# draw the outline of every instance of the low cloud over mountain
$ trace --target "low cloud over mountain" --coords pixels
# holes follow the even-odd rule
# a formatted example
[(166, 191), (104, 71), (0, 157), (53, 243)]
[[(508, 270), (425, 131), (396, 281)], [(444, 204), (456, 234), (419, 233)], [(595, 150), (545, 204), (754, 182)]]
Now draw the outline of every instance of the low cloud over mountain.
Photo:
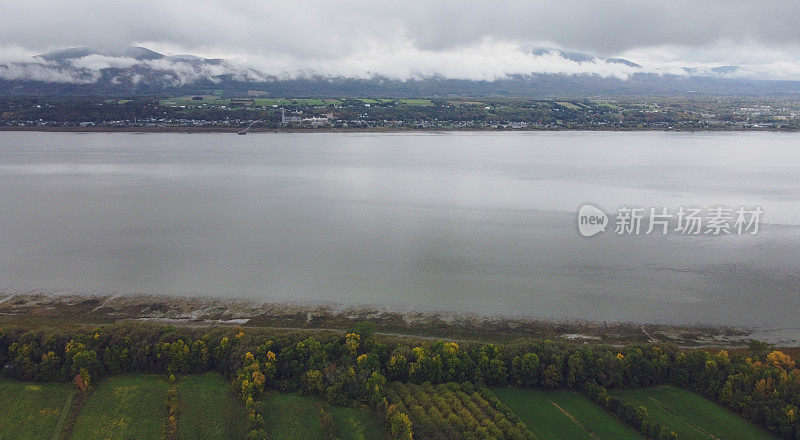
[(242, 82), (263, 81), (266, 77), (255, 70), (220, 59), (206, 59), (189, 55), (166, 56), (142, 47), (128, 47), (119, 51), (99, 50), (82, 47), (54, 51), (39, 55), (27, 60), (17, 60), (0, 64), (0, 79), (12, 81), (36, 81), (45, 83), (135, 85), (140, 83), (166, 87), (174, 87), (195, 83), (202, 80), (218, 81), (220, 77), (226, 76), (233, 80)]
[[(538, 46), (525, 47), (485, 42), (470, 48), (428, 53), (411, 47), (382, 55), (380, 69), (373, 68), (369, 52), (347, 58), (298, 66), (297, 62), (255, 58), (249, 61), (206, 58), (185, 54), (167, 56), (143, 47), (131, 46), (115, 50), (80, 47), (53, 51), (31, 57), (18, 56), (0, 63), (0, 81), (6, 81), (5, 94), (76, 91), (71, 86), (80, 86), (81, 93), (149, 92), (204, 87), (281, 90), (286, 93), (316, 93), (348, 94), (347, 87), (366, 87), (374, 94), (395, 94), (399, 89), (410, 95), (431, 94), (502, 94), (643, 93), (649, 88), (651, 93), (682, 91), (724, 93), (734, 85), (735, 93), (747, 93), (748, 82), (715, 83), (716, 79), (753, 79), (761, 76), (742, 66), (648, 68), (628, 59), (600, 57), (585, 53)], [(800, 89), (791, 82), (785, 82), (777, 89), (784, 93)], [(54, 89), (46, 85), (61, 85), (65, 87)], [(496, 63), (484, 63), (484, 59), (494, 59)]]

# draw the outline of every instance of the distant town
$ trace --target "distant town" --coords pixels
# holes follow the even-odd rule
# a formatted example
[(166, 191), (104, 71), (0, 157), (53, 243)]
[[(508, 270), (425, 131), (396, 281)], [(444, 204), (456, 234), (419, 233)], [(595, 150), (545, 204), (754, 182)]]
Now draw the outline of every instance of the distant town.
[(272, 98), (261, 96), (231, 97), (209, 94), (171, 97), (154, 97), (110, 98), (104, 97), (38, 98), (32, 97), (0, 98), (0, 129), (9, 130), (39, 129), (44, 130), (244, 131), (360, 129), (435, 130), (757, 130), (800, 130), (800, 100), (779, 98), (710, 98), (618, 99), (450, 98), (413, 99), (381, 98)]

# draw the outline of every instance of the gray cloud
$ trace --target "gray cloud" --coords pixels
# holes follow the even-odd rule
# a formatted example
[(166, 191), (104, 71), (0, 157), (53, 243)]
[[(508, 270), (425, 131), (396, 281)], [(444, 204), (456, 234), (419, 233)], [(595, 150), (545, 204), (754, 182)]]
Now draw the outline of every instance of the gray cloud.
[(231, 66), (252, 65), (269, 74), (295, 75), (308, 72), (363, 76), (373, 73), (391, 73), (404, 78), (430, 73), (451, 77), (489, 79), (510, 73), (539, 72), (593, 73), (623, 77), (631, 72), (598, 60), (591, 63), (569, 63), (555, 57), (534, 57), (514, 48), (542, 45), (585, 51), (602, 56), (626, 56), (644, 65), (647, 71), (668, 71), (676, 66), (738, 64), (775, 77), (795, 77), (800, 70), (800, 2), (770, 0), (757, 2), (738, 0), (716, 1), (545, 0), (536, 1), (469, 2), (461, 0), (421, 1), (319, 1), (287, 2), (200, 0), (141, 0), (135, 1), (77, 0), (69, 2), (46, 0), (36, 2), (5, 0), (0, 18), (0, 51), (29, 54), (71, 46), (117, 48), (137, 43), (170, 54), (185, 52), (233, 59)]
[(379, 47), (334, 60), (324, 60), (288, 58), (283, 59), (254, 57), (248, 62), (184, 60), (180, 57), (140, 60), (130, 57), (93, 54), (69, 59), (59, 63), (37, 57), (0, 63), (0, 79), (13, 80), (24, 79), (50, 82), (86, 84), (98, 81), (106, 72), (116, 84), (122, 81), (137, 83), (146, 76), (164, 84), (174, 86), (187, 84), (203, 79), (214, 80), (221, 75), (229, 75), (239, 81), (264, 81), (273, 78), (295, 78), (300, 76), (359, 77), (364, 78), (377, 75), (400, 80), (406, 80), (433, 76), (477, 80), (494, 80), (513, 74), (551, 73), (556, 74), (589, 74), (625, 79), (642, 69), (638, 67), (595, 58), (582, 61), (572, 60), (555, 51), (534, 54), (525, 52), (516, 45), (486, 41), (481, 44), (457, 50), (423, 51), (410, 46), (398, 47), (388, 55)]
[(178, 86), (192, 83), (204, 79), (213, 80), (222, 75), (229, 75), (234, 79), (240, 81), (263, 81), (269, 78), (266, 75), (249, 67), (225, 61), (216, 63), (195, 62), (166, 58), (150, 60), (139, 60), (127, 57), (116, 57), (93, 54), (62, 63), (50, 62), (37, 58), (0, 64), (0, 79), (11, 80), (30, 80), (59, 83), (88, 84), (97, 82), (102, 76), (105, 69), (118, 69), (111, 73), (109, 80), (114, 83), (127, 82), (135, 84), (147, 77), (168, 86)]

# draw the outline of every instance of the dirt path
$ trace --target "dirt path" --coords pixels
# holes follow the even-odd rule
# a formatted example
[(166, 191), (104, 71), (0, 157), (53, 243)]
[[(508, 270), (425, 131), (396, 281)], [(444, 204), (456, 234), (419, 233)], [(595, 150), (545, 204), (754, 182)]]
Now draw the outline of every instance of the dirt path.
[(58, 423), (50, 440), (57, 440), (61, 437), (61, 433), (71, 409), (71, 405), (75, 396), (75, 391), (73, 390), (67, 397), (65, 400)]
[(656, 399), (650, 396), (649, 399), (666, 411), (673, 415), (694, 428), (700, 432), (714, 440), (722, 440), (717, 437), (703, 429), (703, 428), (684, 418), (674, 411), (669, 408), (661, 402)]
[(68, 440), (72, 437), (72, 433), (79, 414), (88, 398), (88, 392), (84, 392), (74, 391), (68, 411), (68, 415), (64, 426), (57, 432), (59, 440)]
[(570, 413), (551, 400), (549, 402), (553, 405), (566, 416), (590, 435), (593, 439), (598, 440), (603, 440), (590, 430), (582, 423)]

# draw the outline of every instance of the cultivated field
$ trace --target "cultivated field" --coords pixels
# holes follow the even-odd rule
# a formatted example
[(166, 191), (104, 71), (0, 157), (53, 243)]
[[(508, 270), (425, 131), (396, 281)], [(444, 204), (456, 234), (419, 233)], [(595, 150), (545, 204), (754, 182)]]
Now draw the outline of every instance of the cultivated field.
[(646, 389), (628, 390), (615, 390), (610, 393), (627, 399), (635, 404), (645, 406), (650, 416), (670, 429), (676, 432), (681, 440), (712, 440), (716, 439), (725, 440), (775, 440), (774, 436), (719, 405), (691, 392), (679, 388), (668, 386), (663, 386)]
[(166, 381), (154, 375), (127, 375), (107, 378), (99, 383), (78, 416), (71, 438), (77, 440), (136, 439), (160, 439), (164, 430), (166, 418), (166, 409), (165, 404), (169, 387)]
[[(495, 388), (492, 393), (470, 385), (448, 384), (442, 385), (394, 383), (387, 387), (387, 398), (412, 419), (415, 438), (462, 438), (464, 433), (495, 438), (526, 438), (531, 434), (542, 440), (643, 440), (639, 434), (578, 392), (566, 390), (555, 391), (517, 388)], [(78, 415), (71, 439), (161, 439), (164, 431), (166, 416), (165, 405), (169, 383), (155, 375), (128, 375), (107, 378), (99, 383)], [(683, 440), (776, 440), (774, 436), (724, 408), (696, 394), (675, 387), (664, 386), (637, 390), (614, 390), (612, 394), (646, 407), (651, 418), (673, 431)], [(335, 434), (341, 440), (380, 440), (388, 437), (373, 411), (328, 405), (318, 398), (269, 391), (261, 402), (270, 440), (322, 440), (326, 439), (319, 408), (323, 408), (332, 416)], [(225, 379), (214, 373), (181, 377), (178, 383), (179, 410), (177, 438), (181, 440), (232, 440), (245, 438), (245, 416), (243, 407)], [(0, 380), (0, 440), (57, 440), (67, 419), (73, 395), (72, 383), (34, 383)]]
[(245, 430), (246, 414), (240, 400), (233, 391), (230, 384), (220, 375), (212, 373), (182, 377), (178, 384), (179, 413), (178, 420), (178, 440), (226, 440), (243, 439), (246, 434)]
[(538, 439), (553, 440), (641, 440), (639, 433), (625, 425), (604, 409), (596, 405), (580, 393), (573, 391), (552, 391), (511, 388), (499, 388), (493, 390), (497, 396), (517, 414)]
[(324, 440), (325, 436), (320, 417), (319, 407), (321, 405), (332, 414), (337, 435), (341, 440), (378, 440), (385, 439), (386, 435), (375, 414), (367, 410), (333, 406), (328, 405), (319, 399), (292, 394), (273, 392), (269, 392), (262, 401), (263, 413), (270, 440), (293, 440), (297, 439), (312, 440)]
[(32, 383), (4, 380), (0, 380), (0, 440), (48, 440), (56, 437), (65, 417), (72, 398), (72, 384), (66, 383)]
[(453, 383), (434, 385), (427, 383), (420, 385), (394, 382), (386, 389), (387, 400), (396, 406), (397, 410), (407, 414), (411, 421), (414, 438), (419, 439), (435, 438), (440, 439), (489, 438), (500, 440), (505, 439), (533, 439), (532, 435), (521, 421), (487, 389)]

